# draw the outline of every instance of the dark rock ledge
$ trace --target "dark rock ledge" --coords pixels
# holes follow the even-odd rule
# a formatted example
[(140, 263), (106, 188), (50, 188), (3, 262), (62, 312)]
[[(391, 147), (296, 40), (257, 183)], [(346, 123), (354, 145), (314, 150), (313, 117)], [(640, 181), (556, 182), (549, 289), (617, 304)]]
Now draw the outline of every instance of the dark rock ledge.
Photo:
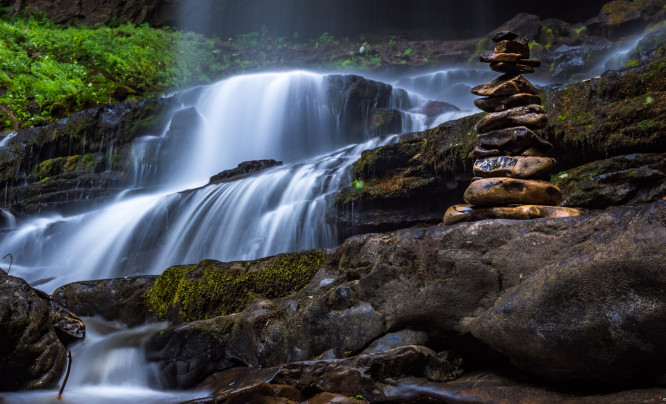
[[(433, 402), (466, 402), (473, 396), (481, 402), (625, 402), (629, 396), (647, 400), (666, 395), (658, 380), (666, 371), (666, 327), (662, 320), (666, 314), (664, 244), (666, 237), (666, 200), (640, 206), (627, 206), (579, 217), (520, 221), (491, 220), (352, 237), (327, 256), (306, 287), (293, 295), (270, 300), (259, 295), (239, 312), (209, 319), (206, 302), (201, 302), (200, 320), (175, 325), (154, 335), (148, 343), (147, 358), (160, 366), (174, 388), (194, 387), (208, 376), (220, 372), (205, 383), (217, 393), (202, 402), (226, 402), (236, 396), (272, 398), (270, 402), (296, 402), (326, 393), (326, 398), (360, 396), (371, 402), (407, 402), (427, 397)], [(431, 363), (442, 372), (418, 366)], [(423, 359), (402, 361), (415, 355)]]

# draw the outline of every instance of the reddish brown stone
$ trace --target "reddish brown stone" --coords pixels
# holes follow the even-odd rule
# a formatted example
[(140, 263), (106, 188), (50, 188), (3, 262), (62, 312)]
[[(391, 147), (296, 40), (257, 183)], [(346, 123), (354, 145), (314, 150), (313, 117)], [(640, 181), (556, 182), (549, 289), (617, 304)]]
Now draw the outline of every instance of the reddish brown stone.
[(562, 195), (560, 190), (549, 182), (534, 180), (507, 178), (488, 178), (473, 182), (466, 190), (463, 197), (466, 202), (472, 205), (479, 206), (503, 206), (515, 204), (524, 205), (547, 205), (551, 206), (558, 205), (562, 200)]
[(538, 94), (537, 90), (530, 82), (520, 75), (513, 75), (505, 74), (490, 82), (475, 87), (470, 91), (475, 95), (492, 97), (497, 96), (507, 96), (521, 93)]
[(540, 104), (541, 101), (539, 96), (526, 93), (520, 93), (508, 96), (501, 96), (476, 99), (474, 103), (478, 108), (486, 112), (499, 112), (508, 109), (520, 106), (524, 106), (532, 104)]
[(555, 206), (531, 205), (523, 205), (508, 207), (496, 207), (480, 208), (469, 205), (453, 205), (446, 212), (443, 220), (445, 225), (450, 225), (463, 222), (467, 222), (490, 219), (498, 219), (527, 220), (541, 218), (559, 218), (579, 216), (583, 214), (582, 210), (571, 208)]
[(494, 50), (495, 53), (516, 53), (520, 54), (525, 58), (529, 58), (530, 54), (530, 49), (526, 43), (507, 40), (503, 40), (496, 43)]
[(536, 104), (533, 104), (525, 106), (517, 107), (494, 113), (489, 114), (485, 116), (476, 124), (475, 128), (478, 133), (484, 133), (501, 129), (519, 126), (524, 126), (533, 130), (546, 128), (548, 121), (547, 116), (541, 106)]

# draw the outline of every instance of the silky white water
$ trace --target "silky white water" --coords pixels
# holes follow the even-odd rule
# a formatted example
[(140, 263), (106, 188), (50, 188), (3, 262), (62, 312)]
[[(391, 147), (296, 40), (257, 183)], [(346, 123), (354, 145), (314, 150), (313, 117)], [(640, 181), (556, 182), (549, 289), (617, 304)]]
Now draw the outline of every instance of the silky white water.
[[(361, 151), (394, 141), (395, 137), (371, 138), (363, 133), (350, 134), (342, 132), (341, 111), (328, 104), (324, 75), (298, 71), (239, 76), (222, 81), (204, 90), (195, 105), (177, 109), (195, 108), (201, 123), (191, 129), (194, 134), (191, 140), (166, 162), (161, 162), (161, 171), (169, 174), (159, 187), (147, 195), (119, 197), (115, 202), (99, 209), (67, 217), (53, 216), (36, 217), (5, 233), (0, 242), (0, 252), (11, 252), (15, 260), (12, 272), (50, 292), (58, 286), (72, 281), (157, 273), (172, 265), (194, 263), (204, 259), (232, 260), (251, 259), (289, 251), (334, 246), (338, 239), (330, 217), (329, 199), (349, 181), (346, 170), (360, 155)], [(284, 161), (284, 165), (268, 169), (248, 178), (181, 193), (177, 192), (205, 185), (210, 176), (244, 161), (268, 158)], [(424, 130), (426, 116), (413, 112), (426, 98), (402, 92), (392, 103), (403, 108), (403, 132)], [(151, 170), (138, 161), (134, 166), (134, 189), (151, 180)], [(138, 159), (146, 159), (147, 143), (164, 138), (169, 132), (165, 129), (163, 133), (139, 139), (136, 146)], [(444, 114), (439, 120), (453, 119), (467, 113), (455, 111)]]
[[(176, 148), (169, 150), (169, 129), (135, 140), (132, 186), (106, 206), (74, 215), (45, 215), (22, 220), (0, 235), (0, 254), (13, 253), (12, 275), (20, 276), (49, 293), (61, 285), (74, 281), (159, 273), (171, 265), (195, 263), (206, 258), (225, 261), (252, 259), (284, 252), (335, 246), (338, 240), (331, 208), (332, 197), (350, 182), (348, 167), (358, 159), (362, 151), (398, 140), (397, 134), (375, 137), (365, 131), (347, 132), (344, 106), (330, 104), (325, 75), (297, 71), (237, 76), (204, 88), (196, 102), (176, 108), (173, 115), (186, 112), (201, 118), (190, 129), (190, 137)], [(119, 402), (121, 395), (126, 402), (169, 402), (189, 399), (154, 390), (160, 387), (144, 359), (140, 342), (157, 329), (153, 326), (131, 330), (100, 331), (105, 325), (89, 319), (88, 338), (75, 354), (74, 369), (65, 394), (67, 403)], [(467, 115), (471, 111), (453, 111), (434, 117), (425, 117), (420, 108), (429, 100), (416, 92), (393, 91), (391, 106), (401, 111), (403, 125), (400, 132), (425, 130), (426, 126)], [(283, 164), (235, 181), (206, 186), (210, 176), (244, 161), (259, 159), (282, 160)], [(32, 402), (51, 401), (56, 392), (6, 395), (7, 402)], [(363, 105), (365, 114), (373, 110), (373, 105)], [(451, 85), (441, 79), (440, 86)]]

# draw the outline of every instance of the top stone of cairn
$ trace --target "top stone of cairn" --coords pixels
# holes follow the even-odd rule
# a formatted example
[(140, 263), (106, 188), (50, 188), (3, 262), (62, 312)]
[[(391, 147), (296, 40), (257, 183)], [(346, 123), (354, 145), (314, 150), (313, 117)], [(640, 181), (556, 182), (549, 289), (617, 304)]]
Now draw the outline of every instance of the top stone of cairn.
[(510, 31), (503, 31), (495, 34), (492, 38), (493, 42), (507, 41), (511, 41), (517, 38), (519, 36), (518, 35)]

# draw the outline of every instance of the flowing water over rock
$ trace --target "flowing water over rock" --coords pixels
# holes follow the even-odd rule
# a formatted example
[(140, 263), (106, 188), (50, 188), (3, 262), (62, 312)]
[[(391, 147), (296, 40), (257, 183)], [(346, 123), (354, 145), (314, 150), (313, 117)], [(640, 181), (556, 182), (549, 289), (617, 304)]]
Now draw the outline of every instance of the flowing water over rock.
[[(297, 71), (281, 73), (268, 73), (233, 77), (203, 89), (196, 101), (175, 111), (171, 126), (179, 113), (187, 110), (197, 118), (188, 120), (187, 139), (169, 139), (169, 126), (160, 134), (139, 139), (135, 146), (133, 192), (119, 195), (116, 201), (100, 209), (71, 216), (48, 216), (32, 218), (2, 236), (0, 251), (12, 252), (15, 261), (13, 272), (49, 291), (62, 284), (78, 280), (159, 273), (170, 265), (186, 264), (209, 258), (225, 261), (255, 258), (287, 251), (334, 246), (339, 242), (335, 227), (328, 216), (328, 199), (349, 182), (346, 170), (364, 150), (397, 140), (395, 136), (374, 136), (372, 124), (350, 131), (350, 116), (359, 112), (366, 123), (378, 106), (400, 109), (402, 125), (396, 133), (425, 129), (427, 117), (417, 110), (428, 101), (418, 94), (387, 88), (390, 98), (381, 106), (355, 101), (353, 91), (362, 85), (354, 80), (342, 99), (330, 91), (331, 82), (346, 80), (346, 76), (333, 76)], [(239, 180), (182, 192), (206, 184), (210, 176), (243, 161), (266, 158), (283, 160), (285, 164)], [(467, 113), (450, 110), (437, 116), (438, 120), (452, 119)], [(136, 194), (136, 190), (152, 184), (151, 193)], [(450, 81), (439, 80), (441, 87), (451, 86)]]
[[(349, 182), (348, 168), (364, 150), (399, 140), (397, 133), (422, 130), (428, 125), (470, 114), (453, 107), (429, 117), (421, 111), (430, 97), (389, 88), (386, 105), (355, 101), (351, 89), (340, 102), (340, 94), (331, 94), (331, 81), (347, 79), (299, 71), (233, 77), (203, 89), (194, 103), (178, 108), (168, 126), (161, 132), (135, 141), (132, 186), (104, 207), (70, 216), (54, 215), (36, 217), (10, 224), (0, 240), (0, 251), (13, 253), (13, 273), (49, 292), (59, 286), (73, 281), (143, 274), (158, 274), (170, 265), (195, 263), (203, 259), (234, 260), (251, 259), (283, 252), (335, 246), (339, 241), (336, 227), (330, 217), (332, 196)], [(196, 397), (196, 393), (177, 395), (150, 390), (161, 386), (145, 363), (141, 343), (158, 326), (127, 330), (108, 330), (108, 326), (88, 318), (89, 334), (84, 344), (75, 350), (73, 372), (65, 394), (65, 402), (87, 403), (123, 399), (129, 402), (159, 402), (182, 401)], [(285, 163), (233, 181), (206, 185), (210, 176), (244, 161), (268, 158), (281, 160)], [(380, 136), (371, 118), (379, 106), (384, 111), (399, 110), (401, 126)], [(54, 391), (6, 396), (8, 402), (51, 401)], [(187, 127), (185, 139), (171, 139), (170, 129), (185, 122)], [(365, 123), (359, 127), (349, 123), (352, 114), (358, 114)], [(438, 79), (439, 87), (451, 86), (450, 81)], [(361, 85), (352, 75), (353, 90)], [(456, 104), (456, 99), (436, 98)]]

